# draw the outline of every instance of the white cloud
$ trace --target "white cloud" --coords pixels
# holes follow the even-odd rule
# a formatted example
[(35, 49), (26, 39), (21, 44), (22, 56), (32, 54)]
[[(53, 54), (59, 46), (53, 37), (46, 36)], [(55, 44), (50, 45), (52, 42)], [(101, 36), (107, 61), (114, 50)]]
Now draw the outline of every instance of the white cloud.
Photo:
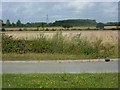
[(85, 10), (89, 8), (90, 8), (94, 7), (94, 3), (86, 2), (80, 2), (77, 1), (73, 2), (65, 2), (61, 4), (61, 3), (53, 5), (53, 7), (51, 7), (53, 11), (59, 10), (57, 11), (62, 10), (68, 10), (69, 12), (73, 12), (80, 13)]
[[(29, 20), (34, 22), (34, 21), (38, 20), (39, 21), (43, 20), (44, 22), (46, 19), (46, 14), (48, 14), (50, 18), (51, 21), (60, 19), (64, 19), (79, 18), (86, 18), (100, 20), (100, 19), (104, 21), (113, 20), (116, 16), (117, 8), (116, 3), (114, 6), (113, 3), (103, 3), (87, 2), (80, 2), (76, 1), (74, 2), (63, 2), (55, 3), (57, 2), (52, 3), (48, 3), (36, 2), (37, 3), (31, 2), (26, 2), (22, 3), (18, 2), (19, 3), (6, 3), (5, 2), (3, 11), (4, 13), (4, 18), (14, 18), (14, 20), (19, 18), (23, 20), (25, 22)], [(71, 13), (74, 12), (76, 13)]]
[(64, 8), (65, 5), (61, 4), (63, 5), (59, 4), (55, 4), (52, 8), (52, 10), (57, 10), (55, 9), (60, 10), (63, 8)]
[[(9, 8), (10, 11), (14, 13), (14, 15), (17, 15), (18, 16), (23, 14), (26, 15), (30, 16), (33, 15), (38, 12), (42, 11), (42, 7), (39, 7), (38, 3), (29, 3), (31, 2), (27, 3), (28, 2), (24, 3), (20, 3), (18, 4), (17, 2), (18, 5), (13, 6)], [(37, 4), (37, 5), (36, 6), (36, 4)], [(38, 7), (37, 8), (37, 6), (38, 6)]]
[(0, 1), (0, 19), (2, 19), (2, 3)]
[(68, 7), (72, 7), (76, 10), (73, 12), (75, 12), (79, 13), (83, 11), (87, 8), (92, 8), (94, 5), (94, 3), (86, 2), (79, 2), (75, 1), (77, 2), (70, 2), (68, 3)]
[[(6, 0), (2, 0), (2, 2), (73, 2), (76, 0)], [(76, 1), (83, 2), (119, 2), (119, 0), (77, 0)]]
[(102, 7), (103, 14), (107, 15), (107, 17), (115, 17), (116, 16), (117, 18), (118, 14), (118, 5), (117, 5), (113, 3), (101, 3), (101, 7)]

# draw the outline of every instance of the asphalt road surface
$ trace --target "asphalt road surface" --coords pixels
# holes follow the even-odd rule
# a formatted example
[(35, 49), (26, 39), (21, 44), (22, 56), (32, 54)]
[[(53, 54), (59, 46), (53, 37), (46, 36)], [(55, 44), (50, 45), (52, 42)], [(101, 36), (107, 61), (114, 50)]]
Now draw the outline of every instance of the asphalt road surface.
[(52, 63), (45, 62), (31, 63), (20, 63), (22, 62), (16, 63), (2, 63), (2, 73), (49, 73), (47, 72), (52, 73), (65, 73), (63, 72), (68, 73), (98, 73), (113, 72), (118, 72), (118, 62), (116, 61), (112, 62), (72, 62), (68, 63), (70, 62), (65, 63), (61, 62), (63, 63), (58, 62), (54, 63), (56, 62)]

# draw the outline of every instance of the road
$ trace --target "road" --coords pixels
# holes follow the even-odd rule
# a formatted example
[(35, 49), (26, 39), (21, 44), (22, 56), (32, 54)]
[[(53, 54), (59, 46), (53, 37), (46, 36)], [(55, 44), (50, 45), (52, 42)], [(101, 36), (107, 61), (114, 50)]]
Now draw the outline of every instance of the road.
[(5, 63), (3, 61), (2, 66), (2, 72), (5, 73), (48, 73), (46, 72), (53, 73), (64, 73), (62, 72), (71, 73), (98, 73), (113, 72), (118, 72), (118, 61), (115, 61), (111, 62), (56, 62), (52, 63), (48, 62), (39, 62), (35, 63), (21, 62), (17, 63), (19, 62), (9, 63), (11, 62)]

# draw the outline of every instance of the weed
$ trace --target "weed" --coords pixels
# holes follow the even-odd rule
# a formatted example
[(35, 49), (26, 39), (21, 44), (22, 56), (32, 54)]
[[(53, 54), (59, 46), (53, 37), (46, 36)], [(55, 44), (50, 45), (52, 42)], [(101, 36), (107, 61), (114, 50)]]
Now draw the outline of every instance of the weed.
[[(11, 36), (3, 35), (2, 42), (2, 52), (5, 53), (16, 53), (20, 54), (27, 53), (46, 53), (51, 54), (55, 53), (64, 54), (80, 55), (82, 54), (87, 55), (91, 55), (95, 57), (96, 58), (100, 56), (101, 57), (107, 57), (109, 55), (114, 54), (115, 51), (113, 51), (115, 47), (111, 46), (112, 45), (104, 46), (103, 47), (102, 40), (103, 39), (96, 39), (96, 41), (94, 42), (90, 42), (86, 39), (81, 38), (81, 34), (77, 34), (77, 35), (70, 39), (67, 39), (71, 37), (63, 36), (62, 32), (59, 32), (57, 33), (51, 38), (47, 38), (44, 34), (40, 34), (39, 38), (37, 38), (33, 40), (17, 39), (13, 39), (13, 37)], [(105, 50), (105, 52), (101, 52), (103, 51)]]

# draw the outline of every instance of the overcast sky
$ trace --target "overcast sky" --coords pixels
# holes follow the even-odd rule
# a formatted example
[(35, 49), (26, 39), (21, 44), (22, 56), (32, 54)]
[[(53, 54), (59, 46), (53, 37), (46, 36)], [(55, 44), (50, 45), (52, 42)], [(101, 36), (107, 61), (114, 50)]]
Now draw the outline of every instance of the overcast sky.
[(46, 22), (47, 13), (48, 15), (48, 20), (49, 22), (53, 22), (57, 20), (72, 19), (89, 19), (96, 20), (98, 22), (105, 22), (118, 21), (118, 3), (116, 2), (3, 2), (2, 5), (2, 18), (4, 21), (5, 23), (8, 18), (11, 22), (15, 22), (19, 19), (20, 19), (22, 23), (33, 22)]

